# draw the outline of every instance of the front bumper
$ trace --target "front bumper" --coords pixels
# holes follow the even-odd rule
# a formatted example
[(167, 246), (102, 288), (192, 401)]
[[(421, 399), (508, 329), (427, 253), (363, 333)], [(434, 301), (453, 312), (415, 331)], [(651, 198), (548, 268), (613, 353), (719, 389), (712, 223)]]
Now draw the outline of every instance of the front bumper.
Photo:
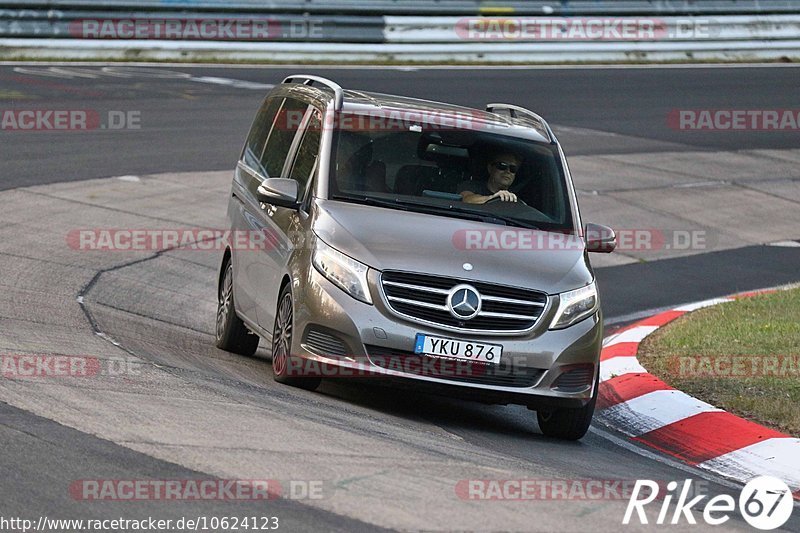
[[(547, 329), (557, 306), (557, 297), (553, 297), (532, 331), (522, 335), (487, 335), (459, 333), (422, 324), (398, 317), (387, 308), (380, 289), (378, 272), (370, 271), (369, 281), (374, 306), (355, 300), (321, 275), (310, 266), (304, 277), (293, 282), (295, 305), (295, 331), (293, 352), (302, 360), (316, 362), (328, 370), (324, 377), (343, 378), (367, 377), (386, 380), (427, 391), (491, 403), (514, 403), (534, 407), (582, 407), (593, 397), (602, 339), (602, 318), (600, 312), (566, 329), (552, 331)], [(503, 345), (503, 368), (433, 359), (413, 354), (417, 333)], [(571, 387), (560, 386), (562, 373), (579, 370), (588, 376), (583, 385), (572, 380)]]

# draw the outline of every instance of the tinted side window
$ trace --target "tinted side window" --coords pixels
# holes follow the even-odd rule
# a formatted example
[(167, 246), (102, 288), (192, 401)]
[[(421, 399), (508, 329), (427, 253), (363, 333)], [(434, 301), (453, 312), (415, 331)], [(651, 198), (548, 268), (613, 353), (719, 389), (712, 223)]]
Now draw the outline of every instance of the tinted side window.
[(277, 118), (267, 140), (261, 159), (261, 166), (265, 171), (265, 177), (280, 177), (288, 153), (308, 105), (299, 101), (287, 98), (278, 114)]
[(314, 110), (311, 115), (296, 153), (289, 177), (296, 180), (299, 184), (300, 196), (302, 197), (306, 187), (312, 176), (318, 160), (321, 135), (321, 114), (318, 110)]
[(271, 130), (277, 113), (280, 107), (283, 102), (283, 98), (269, 98), (263, 103), (256, 116), (250, 130), (245, 146), (243, 156), (243, 161), (252, 168), (262, 173), (264, 172), (261, 163), (261, 158), (266, 142), (268, 136)]

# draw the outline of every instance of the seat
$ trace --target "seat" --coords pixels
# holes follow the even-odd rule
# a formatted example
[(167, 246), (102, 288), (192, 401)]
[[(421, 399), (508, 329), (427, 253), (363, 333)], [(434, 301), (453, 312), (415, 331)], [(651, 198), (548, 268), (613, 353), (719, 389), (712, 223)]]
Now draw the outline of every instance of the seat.
[(380, 160), (372, 160), (366, 167), (364, 175), (364, 190), (368, 192), (373, 192), (386, 193), (390, 192), (386, 184), (386, 164)]
[(437, 162), (438, 168), (438, 175), (435, 181), (435, 189), (442, 192), (452, 193), (456, 193), (459, 184), (468, 179), (470, 175), (467, 171), (467, 163), (465, 160), (453, 159), (441, 159)]
[(340, 140), (342, 153), (350, 153), (345, 163), (337, 169), (337, 184), (338, 190), (358, 190), (362, 181), (368, 164), (371, 160), (373, 151), (371, 141), (367, 138), (351, 135), (344, 137)]
[(558, 175), (554, 164), (550, 164), (533, 161), (529, 166), (523, 167), (524, 172), (510, 189), (514, 192), (530, 206), (549, 216), (558, 218), (559, 214), (565, 212), (562, 193), (551, 176)]
[(394, 185), (394, 193), (406, 195), (419, 196), (424, 189), (430, 189), (436, 175), (438, 174), (438, 168), (424, 165), (404, 165), (397, 172)]

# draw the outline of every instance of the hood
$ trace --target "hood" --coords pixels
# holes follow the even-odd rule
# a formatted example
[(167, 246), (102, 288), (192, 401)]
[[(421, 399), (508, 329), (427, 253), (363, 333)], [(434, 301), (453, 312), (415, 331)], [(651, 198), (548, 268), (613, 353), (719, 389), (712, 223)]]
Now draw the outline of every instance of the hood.
[[(574, 289), (588, 284), (593, 278), (582, 237), (479, 222), (456, 218), (329, 200), (317, 200), (314, 208), (317, 212), (313, 228), (315, 234), (329, 245), (374, 269), (417, 272), (534, 289), (551, 294)], [(473, 268), (469, 272), (462, 267), (469, 262)]]

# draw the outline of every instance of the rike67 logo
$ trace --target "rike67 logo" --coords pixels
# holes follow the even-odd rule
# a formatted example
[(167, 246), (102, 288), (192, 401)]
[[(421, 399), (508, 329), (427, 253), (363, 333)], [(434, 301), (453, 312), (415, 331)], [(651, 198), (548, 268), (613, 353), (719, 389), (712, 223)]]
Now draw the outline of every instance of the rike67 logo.
[[(686, 479), (679, 491), (677, 482), (673, 481), (666, 485), (666, 494), (659, 494), (660, 485), (656, 481), (646, 480), (637, 480), (622, 521), (624, 525), (630, 524), (635, 511), (639, 523), (648, 524), (648, 518), (644, 507), (658, 499), (662, 501), (655, 523), (659, 525), (670, 524), (675, 526), (684, 520), (689, 524), (697, 524), (694, 512), (701, 512), (694, 508), (705, 499), (706, 495), (692, 495), (692, 480)], [(784, 525), (790, 519), (793, 509), (793, 496), (791, 490), (782, 480), (769, 476), (761, 476), (752, 480), (745, 485), (738, 499), (738, 511), (748, 524), (759, 530), (774, 530)], [(705, 502), (702, 511), (702, 518), (708, 524), (713, 526), (725, 524), (737, 508), (737, 503), (732, 495), (718, 495)], [(674, 499), (676, 505), (671, 509)]]

